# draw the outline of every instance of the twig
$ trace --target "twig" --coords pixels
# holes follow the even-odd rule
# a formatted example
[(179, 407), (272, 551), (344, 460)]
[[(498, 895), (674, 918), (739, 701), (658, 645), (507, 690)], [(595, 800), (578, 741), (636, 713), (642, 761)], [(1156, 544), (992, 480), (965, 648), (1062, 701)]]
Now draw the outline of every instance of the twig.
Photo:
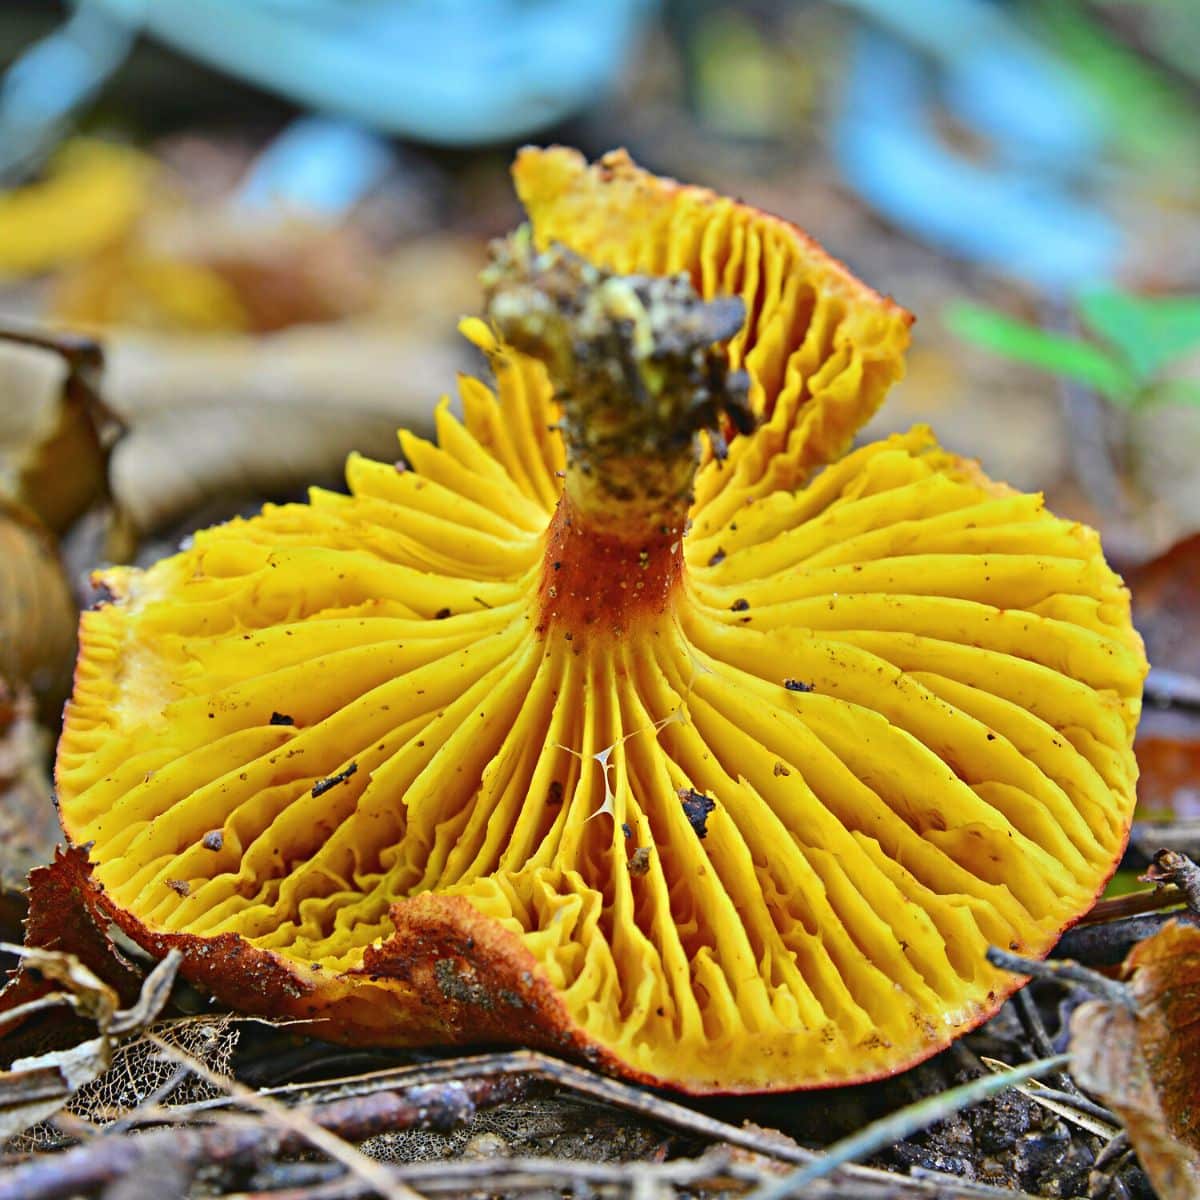
[(1079, 985), (1092, 994), (1131, 1009), (1134, 1003), (1132, 995), (1125, 985), (1080, 965), (1076, 962), (1065, 960), (1054, 960), (1042, 961), (1025, 958), (990, 946), (986, 956), (992, 964), (1015, 974)]
[[(182, 1163), (226, 1168), (256, 1166), (272, 1155), (300, 1153), (311, 1144), (308, 1132), (230, 1115), (217, 1125), (151, 1130), (134, 1137), (102, 1138), (55, 1155), (40, 1156), (0, 1175), (0, 1200), (64, 1200), (79, 1193), (90, 1194), (159, 1157), (173, 1157)], [(386, 1090), (314, 1107), (306, 1113), (309, 1121), (347, 1141), (357, 1141), (384, 1132), (423, 1128), (448, 1128), (471, 1119), (479, 1108), (519, 1098), (527, 1089), (527, 1081), (508, 1078), (459, 1081), (444, 1089), (414, 1088), (403, 1094)]]
[(1014, 1007), (1023, 1029), (1038, 1057), (1049, 1057), (1057, 1052), (1047, 1032), (1035, 1005), (1027, 989), (1022, 988), (1013, 995)]
[(905, 1107), (829, 1147), (819, 1160), (770, 1183), (753, 1193), (752, 1200), (786, 1200), (811, 1183), (828, 1175), (842, 1166), (874, 1153), (993, 1095), (1037, 1075), (1056, 1070), (1066, 1065), (1070, 1056), (1063, 1054), (1033, 1061), (1007, 1071), (981, 1077)]
[[(652, 1120), (718, 1142), (724, 1142), (789, 1162), (809, 1162), (816, 1157), (815, 1152), (804, 1149), (783, 1135), (740, 1128), (637, 1087), (617, 1081), (537, 1052), (517, 1051), (466, 1057), (445, 1062), (392, 1068), (336, 1080), (286, 1085), (264, 1090), (257, 1094), (275, 1098), (304, 1097), (315, 1103), (369, 1096), (383, 1089), (446, 1088), (461, 1081), (512, 1078), (546, 1082)], [(171, 1110), (179, 1116), (225, 1108), (237, 1103), (236, 1097), (216, 1097)]]
[(1132, 1152), (1132, 1148), (1127, 1131), (1121, 1130), (1102, 1148), (1096, 1158), (1089, 1176), (1089, 1197), (1093, 1200), (1099, 1200), (1113, 1191), (1117, 1175), (1124, 1167)]
[(1077, 1092), (1066, 1092), (1043, 1085), (1025, 1087), (1025, 1091), (1031, 1098), (1054, 1102), (1065, 1108), (1077, 1110), (1080, 1114), (1092, 1117), (1096, 1121), (1110, 1127), (1117, 1127), (1120, 1123), (1119, 1118), (1110, 1110)]
[(1055, 955), (1080, 963), (1098, 967), (1119, 965), (1135, 944), (1154, 934), (1171, 920), (1189, 920), (1185, 910), (1179, 909), (1173, 912), (1124, 919), (1101, 924), (1075, 927), (1064, 934), (1055, 949)]
[[(440, 1063), (400, 1067), (328, 1081), (292, 1084), (263, 1090), (262, 1096), (308, 1102), (311, 1117), (346, 1139), (361, 1139), (376, 1133), (414, 1128), (449, 1128), (472, 1119), (477, 1109), (522, 1098), (536, 1082), (548, 1083), (695, 1136), (741, 1148), (781, 1162), (799, 1164), (816, 1162), (821, 1156), (780, 1133), (735, 1126), (633, 1086), (619, 1082), (537, 1052), (519, 1051), (467, 1057)], [(236, 1165), (249, 1161), (260, 1165), (272, 1146), (265, 1140), (248, 1147), (235, 1141), (227, 1124), (213, 1129), (188, 1128), (148, 1133), (132, 1141), (136, 1146), (157, 1141), (158, 1151), (209, 1154), (217, 1164)], [(958, 1195), (995, 1200), (1015, 1200), (1012, 1192), (986, 1185), (969, 1183), (944, 1173), (927, 1172), (928, 1178), (902, 1177), (880, 1169), (850, 1165), (842, 1173), (859, 1185), (883, 1185), (894, 1190), (901, 1184), (910, 1196), (943, 1196), (948, 1186)], [(168, 1111), (175, 1120), (217, 1112), (238, 1105), (237, 1097), (224, 1096), (174, 1107)], [(0, 1200), (54, 1200), (72, 1191), (28, 1190), (5, 1191), (6, 1180), (0, 1177)], [(71, 1178), (93, 1178), (86, 1163), (73, 1164)], [(274, 1149), (295, 1149), (303, 1143), (294, 1141), (277, 1144)], [(58, 1156), (58, 1163), (79, 1151)], [(180, 1150), (179, 1139), (190, 1139)]]
[[(735, 1162), (727, 1150), (717, 1149), (697, 1159), (680, 1159), (660, 1164), (635, 1161), (626, 1163), (598, 1162), (574, 1159), (531, 1157), (423, 1162), (386, 1167), (391, 1178), (429, 1194), (484, 1191), (490, 1194), (547, 1189), (577, 1190), (597, 1186), (619, 1186), (635, 1193), (640, 1181), (656, 1186), (728, 1188), (730, 1184), (760, 1184), (768, 1173), (752, 1164)], [(337, 1179), (310, 1187), (229, 1195), (225, 1200), (354, 1200), (365, 1194), (360, 1180)]]
[(1145, 889), (1098, 901), (1088, 913), (1083, 916), (1073, 930), (1089, 925), (1111, 922), (1128, 917), (1161, 911), (1168, 908), (1180, 906), (1183, 902), (1183, 897), (1159, 887)]
[[(614, 1080), (538, 1052), (518, 1051), (468, 1057), (441, 1063), (399, 1067), (332, 1081), (286, 1085), (270, 1090), (270, 1095), (281, 1096), (314, 1093), (324, 1100), (367, 1095), (383, 1087), (445, 1086), (454, 1080), (481, 1079), (495, 1076), (545, 1082), (628, 1112), (635, 1113), (658, 1124), (713, 1141), (721, 1142), (787, 1163), (804, 1164), (819, 1161), (820, 1153), (804, 1148), (782, 1133), (732, 1125), (637, 1087)], [(1007, 1191), (982, 1184), (969, 1184), (945, 1173), (930, 1172), (929, 1180), (911, 1180), (919, 1195), (939, 1194), (948, 1185), (964, 1196), (1014, 1199)], [(876, 1168), (851, 1166), (845, 1172), (858, 1183), (885, 1183), (893, 1188), (903, 1177)], [(172, 1111), (198, 1112), (233, 1103), (221, 1096)]]
[[(1035, 1057), (1050, 1057), (1058, 1052), (1050, 1038), (1036, 1005), (1028, 989), (1022, 988), (1013, 995), (1014, 1008), (1024, 1031), (1032, 1044)], [(1066, 1093), (1083, 1098), (1082, 1095), (1067, 1071), (1057, 1073), (1057, 1081), (1061, 1090)]]
[(386, 1200), (417, 1200), (416, 1192), (394, 1183), (382, 1165), (315, 1120), (303, 1108), (286, 1106), (210, 1069), (200, 1060), (151, 1033), (144, 1036), (169, 1060), (188, 1069), (209, 1084), (223, 1089), (257, 1111), (281, 1129), (296, 1134), (363, 1181), (369, 1190), (376, 1192)]
[[(1195, 858), (1200, 858), (1200, 819), (1192, 817), (1166, 821), (1135, 821), (1130, 829), (1130, 849), (1148, 860), (1152, 860), (1159, 849), (1166, 848), (1181, 852)], [(1181, 903), (1181, 898), (1169, 891), (1164, 894), (1167, 902)]]
[[(1016, 1090), (1042, 1107), (1098, 1136), (1110, 1139), (1120, 1127), (1120, 1121), (1113, 1113), (1088, 1099), (1076, 1090), (1072, 1092), (1055, 1089), (1035, 1079), (1015, 1086)], [(1000, 1072), (1011, 1070), (1011, 1066), (1005, 1062), (986, 1056), (981, 1061), (989, 1070)], [(1069, 1078), (1064, 1071), (1060, 1078)]]
[(1175, 885), (1183, 895), (1192, 914), (1200, 916), (1200, 868), (1184, 853), (1171, 849), (1161, 849), (1154, 854), (1150, 868), (1140, 879), (1160, 885)]
[(1200, 679), (1187, 674), (1159, 667), (1151, 667), (1144, 684), (1144, 693), (1146, 700), (1159, 707), (1180, 707), (1200, 709)]

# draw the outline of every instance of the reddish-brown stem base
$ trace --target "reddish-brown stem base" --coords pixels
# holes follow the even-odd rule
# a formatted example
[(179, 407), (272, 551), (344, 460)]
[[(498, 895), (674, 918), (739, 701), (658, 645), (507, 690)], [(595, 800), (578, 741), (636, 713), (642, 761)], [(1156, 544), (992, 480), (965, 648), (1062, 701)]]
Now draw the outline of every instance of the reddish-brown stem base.
[(620, 633), (635, 619), (662, 614), (681, 578), (683, 519), (670, 520), (654, 530), (631, 530), (628, 536), (595, 530), (564, 493), (547, 533), (546, 552), (541, 590), (541, 632), (552, 627), (581, 634), (590, 630)]

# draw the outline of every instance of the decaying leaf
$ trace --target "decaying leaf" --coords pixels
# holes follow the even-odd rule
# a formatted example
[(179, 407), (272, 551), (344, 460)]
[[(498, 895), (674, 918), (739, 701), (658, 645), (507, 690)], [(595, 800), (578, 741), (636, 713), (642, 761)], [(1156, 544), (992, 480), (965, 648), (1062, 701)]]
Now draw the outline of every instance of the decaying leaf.
[(36, 333), (0, 325), (0, 494), (27, 507), (51, 530), (60, 533), (106, 494), (107, 449), (117, 433), (117, 422), (99, 398), (96, 384), (102, 359), (99, 347), (89, 339), (66, 334)]
[(0, 275), (24, 275), (40, 273), (87, 257), (125, 236), (143, 213), (149, 200), (154, 168), (150, 160), (132, 148), (96, 140), (80, 139), (67, 144), (58, 154), (45, 179), (0, 194)]
[[(86, 888), (87, 852), (77, 848), (56, 851), (52, 862), (29, 872), (25, 941), (26, 947), (70, 956), (115, 993), (122, 1005), (133, 1006), (140, 992), (144, 975), (118, 950), (108, 932), (108, 922), (94, 915), (94, 900)], [(79, 1022), (66, 1022), (56, 1015), (51, 1028), (35, 1006), (55, 991), (54, 980), (39, 972), (19, 968), (0, 993), (0, 1025), (9, 1053), (34, 1053), (49, 1049), (61, 1049), (82, 1039)]]
[(25, 887), (27, 874), (33, 868), (50, 862), (61, 833), (53, 803), (47, 766), (51, 747), (50, 734), (37, 724), (32, 696), (27, 689), (13, 690), (0, 678), (0, 887), (17, 893)]
[(1179, 709), (1166, 711), (1150, 708), (1145, 712), (1135, 745), (1139, 766), (1138, 793), (1138, 819), (1147, 822), (1159, 821), (1173, 823), (1188, 821), (1200, 822), (1200, 713)]
[(146, 978), (136, 1004), (126, 1010), (119, 1010), (117, 993), (72, 955), (61, 952), (5, 945), (3, 949), (21, 955), (23, 970), (33, 971), (57, 987), (65, 1005), (98, 1026), (99, 1035), (66, 1048), (16, 1059), (8, 1071), (0, 1073), (0, 1143), (56, 1113), (75, 1092), (98, 1079), (110, 1066), (117, 1038), (145, 1027), (158, 1015), (167, 1000), (179, 963), (179, 955), (168, 955)]
[(0, 675), (14, 687), (27, 686), (45, 714), (55, 715), (69, 687), (71, 665), (75, 642), (76, 607), (57, 552), (48, 534), (30, 513), (0, 499)]
[(53, 306), (56, 320), (89, 329), (117, 328), (198, 334), (229, 332), (263, 333), (298, 325), (338, 321), (368, 309), (375, 301), (379, 280), (379, 257), (368, 242), (350, 225), (322, 223), (308, 218), (252, 217), (224, 204), (192, 208), (160, 209), (140, 224), (135, 234), (76, 266), (59, 280)]
[[(151, 1097), (168, 1090), (172, 1105), (218, 1097), (222, 1091), (198, 1076), (180, 1071), (179, 1064), (163, 1055), (159, 1041), (202, 1063), (208, 1071), (227, 1076), (243, 1024), (226, 1014), (157, 1021), (138, 1034), (122, 1039), (114, 1046), (108, 1067), (99, 1076), (84, 1084), (61, 1103), (65, 1112), (94, 1125), (104, 1125), (120, 1119)], [(51, 1124), (29, 1127), (9, 1148), (16, 1152), (30, 1152), (60, 1147), (66, 1139)], [(161, 1194), (150, 1190), (155, 1199)]]
[(1145, 1168), (1162, 1200), (1196, 1200), (1200, 1191), (1200, 927), (1175, 920), (1133, 949), (1125, 963), (1132, 1003), (1128, 1006), (1094, 999), (1077, 1008), (1071, 1019), (1071, 1049), (1074, 1075), (1082, 1086), (1099, 1096), (1121, 1118)]
[(1180, 542), (1154, 561), (1127, 572), (1127, 580), (1134, 596), (1135, 621), (1146, 642), (1148, 656), (1153, 663), (1200, 678), (1200, 607), (1197, 603), (1197, 587), (1200, 580), (1200, 533)]
[(403, 337), (384, 327), (339, 328), (312, 325), (262, 337), (230, 336), (215, 340), (115, 333), (109, 343), (105, 396), (130, 431), (114, 449), (110, 481), (117, 503), (139, 532), (154, 531), (217, 496), (270, 497), (337, 474), (352, 448), (395, 458), (397, 424), (429, 421), (428, 402), (466, 361), (464, 353), (451, 345)]

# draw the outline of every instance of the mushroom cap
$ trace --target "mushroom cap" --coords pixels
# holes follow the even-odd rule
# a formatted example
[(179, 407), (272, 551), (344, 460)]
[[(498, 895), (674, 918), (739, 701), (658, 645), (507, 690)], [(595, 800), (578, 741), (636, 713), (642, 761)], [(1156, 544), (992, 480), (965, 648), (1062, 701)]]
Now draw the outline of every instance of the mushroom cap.
[(1096, 533), (987, 478), (920, 429), (838, 456), (899, 373), (909, 317), (856, 281), (790, 225), (703, 191), (647, 176), (618, 154), (591, 168), (569, 150), (522, 151), (515, 174), (539, 243), (557, 239), (605, 268), (654, 273), (687, 270), (704, 295), (742, 294), (749, 314), (728, 355), (748, 372), (760, 427), (699, 468), (678, 585), (608, 622), (548, 618), (556, 565), (551, 530), (565, 465), (552, 392), (541, 365), (502, 345), (480, 320), (462, 326), (492, 364), (496, 387), (461, 379), (462, 420), (439, 406), (436, 443), (401, 433), (406, 468), (351, 457), (348, 496), (326, 492), (197, 534), (188, 548), (148, 569), (104, 572), (113, 601), (83, 615), (79, 664), (56, 767), (63, 828), (90, 856), (90, 902), (153, 952), (181, 948), (187, 974), (239, 1008), (309, 1019), (324, 1038), (399, 1044), (513, 1041), (579, 1055), (631, 1077), (696, 1093), (808, 1088), (885, 1076), (926, 1057), (989, 1016), (1014, 986), (983, 957), (989, 943), (1040, 956), (1091, 904), (1121, 857), (1134, 804), (1133, 740), (1145, 663), (1124, 587), (1104, 562)]

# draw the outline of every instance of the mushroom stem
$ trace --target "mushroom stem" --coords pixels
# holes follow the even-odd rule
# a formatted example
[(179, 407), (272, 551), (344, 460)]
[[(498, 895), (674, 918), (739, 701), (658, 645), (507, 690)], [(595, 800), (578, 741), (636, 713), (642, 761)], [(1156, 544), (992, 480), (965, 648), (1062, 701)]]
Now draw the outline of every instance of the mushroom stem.
[(741, 329), (745, 307), (737, 296), (703, 302), (687, 276), (618, 275), (601, 270), (557, 244), (538, 254), (525, 230), (493, 247), (493, 262), (484, 275), (489, 315), (506, 342), (544, 362), (561, 406), (567, 465), (563, 498), (550, 530), (544, 598), (548, 615), (562, 615), (568, 607), (586, 622), (623, 613), (630, 601), (651, 599), (659, 609), (678, 575), (693, 478), (700, 461), (700, 432), (707, 429), (719, 454), (729, 432), (748, 433), (755, 422), (746, 400), (748, 381), (743, 372), (731, 372), (718, 346)]

